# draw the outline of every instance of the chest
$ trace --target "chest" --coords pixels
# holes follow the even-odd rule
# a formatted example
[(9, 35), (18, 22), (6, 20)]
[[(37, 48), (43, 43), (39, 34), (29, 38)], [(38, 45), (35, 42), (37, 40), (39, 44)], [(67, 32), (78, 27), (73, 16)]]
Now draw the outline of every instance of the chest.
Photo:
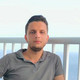
[(9, 78), (12, 80), (12, 79), (15, 80), (53, 80), (55, 73), (55, 66), (50, 62), (52, 61), (47, 61), (49, 60), (39, 63), (33, 64), (29, 62), (17, 62), (13, 63), (15, 64), (11, 63), (10, 68), (7, 72), (6, 76), (4, 77)]

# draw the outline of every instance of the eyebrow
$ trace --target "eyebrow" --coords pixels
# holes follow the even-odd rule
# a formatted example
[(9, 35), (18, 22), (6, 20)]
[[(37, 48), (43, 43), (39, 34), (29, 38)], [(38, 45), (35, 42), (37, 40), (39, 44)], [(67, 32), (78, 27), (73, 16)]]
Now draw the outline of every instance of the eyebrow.
[[(30, 31), (37, 31), (35, 29), (31, 29)], [(41, 29), (40, 31), (46, 31), (42, 29)]]
[(32, 31), (37, 31), (35, 29), (31, 29), (33, 30), (29, 30)]

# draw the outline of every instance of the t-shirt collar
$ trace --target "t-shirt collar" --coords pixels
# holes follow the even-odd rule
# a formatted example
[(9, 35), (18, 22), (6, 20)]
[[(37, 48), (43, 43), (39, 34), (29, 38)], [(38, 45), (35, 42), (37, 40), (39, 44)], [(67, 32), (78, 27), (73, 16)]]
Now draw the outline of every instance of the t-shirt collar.
[[(22, 53), (28, 49), (21, 49), (19, 50), (18, 50), (16, 54), (17, 58), (25, 60), (24, 59), (24, 57)], [(43, 55), (42, 56), (38, 62), (41, 62), (45, 60), (47, 55), (46, 51), (43, 51)]]

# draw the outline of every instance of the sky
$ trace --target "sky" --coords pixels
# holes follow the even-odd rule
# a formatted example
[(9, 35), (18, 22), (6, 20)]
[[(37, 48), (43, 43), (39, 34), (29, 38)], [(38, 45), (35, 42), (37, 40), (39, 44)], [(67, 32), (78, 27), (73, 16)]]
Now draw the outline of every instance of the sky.
[(43, 15), (47, 19), (49, 26), (49, 33), (48, 33), (50, 37), (80, 37), (80, 0), (0, 0), (0, 37), (24, 37), (25, 31), (25, 26), (29, 18), (34, 15)]

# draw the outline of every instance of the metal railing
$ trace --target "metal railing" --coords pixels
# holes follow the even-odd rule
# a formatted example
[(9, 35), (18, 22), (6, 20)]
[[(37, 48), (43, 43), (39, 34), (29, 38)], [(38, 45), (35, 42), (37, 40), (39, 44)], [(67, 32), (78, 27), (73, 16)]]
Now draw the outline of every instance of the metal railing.
[[(63, 59), (63, 67), (65, 76), (65, 80), (68, 80), (68, 76), (69, 62), (69, 45), (72, 44), (78, 44), (79, 46), (79, 52), (78, 65), (78, 80), (80, 80), (80, 61), (79, 63), (80, 59), (80, 38), (76, 37), (72, 37), (71, 39), (71, 37), (67, 38), (63, 38), (59, 37), (61, 38), (50, 38), (47, 44), (52, 44), (52, 52), (54, 53), (56, 43), (57, 44), (63, 44), (64, 45), (64, 49), (63, 52), (64, 50)], [(21, 44), (21, 48), (24, 48), (24, 45), (26, 42), (24, 38), (0, 38), (0, 43), (3, 43), (4, 47), (3, 45), (4, 48), (3, 49), (4, 53), (3, 51), (4, 56), (6, 53), (6, 45), (7, 43), (11, 43), (12, 45), (12, 52), (14, 52), (14, 48), (16, 43), (20, 43)]]

